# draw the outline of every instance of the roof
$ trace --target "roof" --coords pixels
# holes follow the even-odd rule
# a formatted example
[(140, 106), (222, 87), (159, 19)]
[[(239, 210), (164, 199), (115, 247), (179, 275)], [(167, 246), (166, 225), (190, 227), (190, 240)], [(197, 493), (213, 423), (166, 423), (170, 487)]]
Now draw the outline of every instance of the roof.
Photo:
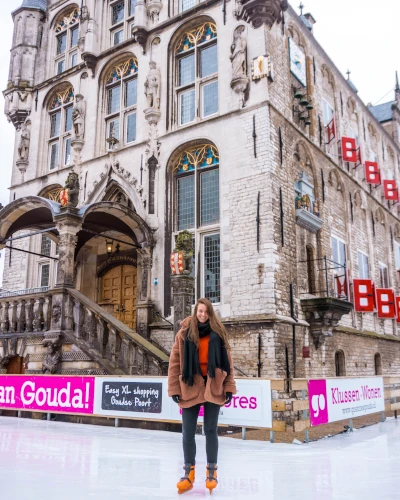
[(32, 8), (39, 9), (45, 11), (46, 11), (47, 5), (47, 0), (23, 0), (22, 4), (19, 8), (18, 10), (24, 8)]
[(374, 116), (378, 121), (382, 123), (383, 122), (389, 121), (393, 119), (393, 115), (392, 106), (397, 103), (395, 101), (391, 101), (386, 103), (385, 103), (375, 106), (370, 106), (369, 109)]
[(352, 81), (348, 78), (347, 81), (348, 84), (352, 90), (356, 93), (358, 93), (358, 90)]

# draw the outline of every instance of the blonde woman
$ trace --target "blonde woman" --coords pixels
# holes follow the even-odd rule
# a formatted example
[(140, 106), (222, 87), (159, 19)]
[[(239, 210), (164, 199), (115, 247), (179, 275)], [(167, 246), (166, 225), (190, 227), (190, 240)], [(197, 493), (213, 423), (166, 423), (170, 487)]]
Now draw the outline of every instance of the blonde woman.
[(201, 298), (197, 301), (193, 315), (182, 322), (180, 331), (176, 335), (175, 342), (171, 352), (168, 376), (168, 394), (182, 409), (182, 431), (185, 474), (177, 484), (178, 493), (184, 493), (192, 489), (195, 478), (196, 444), (195, 435), (200, 407), (204, 405), (204, 428), (206, 439), (207, 466), (206, 471), (206, 486), (211, 493), (217, 485), (218, 434), (217, 429), (220, 407), (230, 402), (236, 391), (236, 386), (233, 374), (233, 364), (226, 330), (215, 314), (212, 304), (208, 299)]

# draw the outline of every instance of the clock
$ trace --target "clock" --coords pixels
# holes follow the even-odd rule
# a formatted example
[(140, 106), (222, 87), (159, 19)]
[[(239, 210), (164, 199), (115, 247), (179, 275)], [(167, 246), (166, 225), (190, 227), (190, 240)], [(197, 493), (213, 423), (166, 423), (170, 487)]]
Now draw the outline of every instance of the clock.
[(301, 48), (297, 46), (293, 39), (289, 37), (289, 54), (290, 70), (291, 72), (301, 84), (305, 87), (307, 86), (306, 67), (306, 59), (305, 54)]

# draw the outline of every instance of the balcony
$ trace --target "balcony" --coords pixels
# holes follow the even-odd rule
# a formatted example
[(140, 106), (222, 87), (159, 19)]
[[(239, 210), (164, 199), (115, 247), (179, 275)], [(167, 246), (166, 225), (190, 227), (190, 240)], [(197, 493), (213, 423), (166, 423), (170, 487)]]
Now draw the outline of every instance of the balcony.
[(305, 208), (297, 208), (295, 212), (296, 218), (296, 223), (300, 226), (315, 234), (319, 231), (324, 223), (324, 221), (319, 217)]

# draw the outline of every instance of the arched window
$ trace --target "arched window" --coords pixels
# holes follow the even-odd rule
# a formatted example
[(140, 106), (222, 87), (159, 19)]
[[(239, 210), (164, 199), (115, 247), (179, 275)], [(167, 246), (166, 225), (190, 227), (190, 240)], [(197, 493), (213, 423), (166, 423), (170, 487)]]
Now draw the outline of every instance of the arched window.
[(136, 0), (119, 0), (110, 2), (110, 37), (111, 47), (119, 44), (131, 37), (131, 32), (134, 25), (134, 17), (136, 4)]
[(178, 125), (185, 125), (218, 113), (218, 65), (217, 42), (217, 31), (215, 23), (207, 22), (183, 34), (175, 46), (176, 69), (175, 74), (175, 90), (178, 107)]
[(49, 170), (51, 171), (70, 164), (71, 144), (72, 116), (74, 96), (74, 90), (71, 85), (61, 91), (57, 92), (55, 96), (51, 99), (49, 107), (50, 126), (49, 149)]
[(340, 350), (335, 352), (335, 372), (336, 376), (345, 376), (345, 357), (343, 351)]
[(137, 83), (138, 63), (135, 56), (131, 56), (116, 65), (110, 70), (106, 76), (106, 139), (114, 138), (120, 142), (127, 144), (134, 142), (136, 139), (136, 116), (137, 94)]
[(55, 28), (56, 40), (55, 74), (59, 74), (68, 69), (74, 67), (78, 64), (78, 50), (79, 26), (79, 8), (74, 8), (57, 23)]
[(376, 353), (374, 357), (375, 375), (382, 375), (382, 368), (381, 355), (378, 353)]
[(189, 230), (193, 235), (195, 250), (195, 255), (200, 257), (200, 262), (193, 266), (193, 272), (197, 280), (197, 292), (201, 297), (205, 297), (214, 303), (220, 303), (220, 231), (219, 227), (220, 217), (219, 194), (219, 152), (212, 144), (202, 144), (189, 147), (182, 152), (174, 165), (175, 201), (175, 231)]

